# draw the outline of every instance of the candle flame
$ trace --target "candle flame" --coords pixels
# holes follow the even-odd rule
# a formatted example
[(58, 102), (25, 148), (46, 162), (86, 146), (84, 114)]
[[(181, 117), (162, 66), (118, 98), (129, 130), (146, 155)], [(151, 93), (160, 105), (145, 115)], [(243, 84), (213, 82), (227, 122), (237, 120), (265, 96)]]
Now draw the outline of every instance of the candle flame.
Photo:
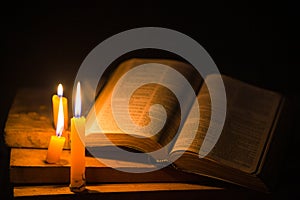
[(62, 84), (59, 84), (57, 90), (57, 95), (60, 97), (64, 96), (63, 95), (63, 88)]
[(60, 98), (58, 111), (57, 124), (56, 130), (56, 134), (59, 138), (61, 136), (64, 128), (64, 114), (63, 107), (62, 98)]
[(75, 117), (78, 118), (81, 116), (81, 93), (80, 86), (80, 82), (78, 82), (77, 85), (76, 97), (75, 102)]

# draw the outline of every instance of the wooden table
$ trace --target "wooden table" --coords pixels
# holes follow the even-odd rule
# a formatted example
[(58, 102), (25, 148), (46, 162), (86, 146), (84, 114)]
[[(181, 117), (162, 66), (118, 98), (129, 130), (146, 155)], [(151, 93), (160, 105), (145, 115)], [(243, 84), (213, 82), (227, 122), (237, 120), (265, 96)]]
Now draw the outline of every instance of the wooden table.
[(228, 184), (218, 182), (202, 176), (176, 171), (173, 167), (168, 167), (147, 173), (128, 173), (118, 170), (118, 165), (120, 161), (128, 167), (151, 168), (156, 166), (149, 164), (136, 165), (136, 163), (125, 161), (107, 160), (113, 167), (108, 167), (92, 156), (86, 155), (86, 178), (87, 184), (86, 191), (79, 194), (71, 192), (69, 188), (70, 154), (69, 138), (66, 134), (67, 140), (62, 154), (60, 163), (56, 164), (47, 164), (44, 162), (49, 141), (51, 136), (55, 131), (53, 126), (51, 108), (51, 93), (45, 90), (36, 88), (38, 89), (23, 89), (18, 92), (9, 113), (5, 128), (5, 141), (11, 150), (10, 155), (10, 180), (13, 185), (13, 195), (15, 199), (99, 199), (103, 198), (110, 199), (187, 199), (218, 198), (232, 198), (245, 199), (260, 198), (264, 199), (270, 195), (251, 191)]

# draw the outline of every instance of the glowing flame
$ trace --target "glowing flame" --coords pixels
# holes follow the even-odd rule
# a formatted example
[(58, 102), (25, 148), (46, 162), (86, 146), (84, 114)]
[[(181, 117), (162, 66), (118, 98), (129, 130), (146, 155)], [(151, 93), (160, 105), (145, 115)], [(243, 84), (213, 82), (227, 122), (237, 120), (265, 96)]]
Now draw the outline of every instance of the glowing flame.
[(78, 82), (77, 85), (76, 97), (75, 102), (75, 117), (78, 118), (81, 116), (81, 95), (80, 86), (80, 82)]
[(59, 84), (57, 90), (57, 95), (60, 97), (64, 96), (63, 95), (63, 88), (62, 84)]
[(61, 136), (64, 128), (64, 114), (63, 107), (62, 98), (60, 98), (58, 111), (57, 126), (56, 130), (56, 134), (59, 138)]

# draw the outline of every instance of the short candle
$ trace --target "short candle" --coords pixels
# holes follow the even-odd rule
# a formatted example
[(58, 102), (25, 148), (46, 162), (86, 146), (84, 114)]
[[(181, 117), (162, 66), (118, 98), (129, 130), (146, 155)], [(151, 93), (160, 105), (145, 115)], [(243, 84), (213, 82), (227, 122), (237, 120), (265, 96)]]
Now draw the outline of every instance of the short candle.
[(60, 101), (58, 109), (58, 118), (57, 116), (58, 121), (56, 130), (56, 134), (55, 136), (51, 136), (50, 142), (48, 148), (46, 159), (46, 162), (49, 163), (57, 163), (60, 159), (61, 152), (62, 152), (65, 141), (65, 137), (63, 137), (61, 136), (64, 128), (64, 121), (63, 106), (62, 99), (60, 99)]

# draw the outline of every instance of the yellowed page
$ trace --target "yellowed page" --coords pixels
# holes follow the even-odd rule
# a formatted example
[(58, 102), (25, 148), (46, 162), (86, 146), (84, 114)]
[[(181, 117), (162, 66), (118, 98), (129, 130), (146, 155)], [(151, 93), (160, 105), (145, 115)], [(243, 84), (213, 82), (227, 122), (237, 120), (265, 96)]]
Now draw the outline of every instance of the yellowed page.
[[(117, 109), (116, 113), (113, 112), (112, 103), (113, 92), (116, 88), (119, 80), (126, 72), (138, 65), (145, 63), (160, 63), (171, 67), (183, 75), (189, 82), (193, 89), (197, 90), (200, 86), (202, 80), (196, 75), (195, 71), (196, 70), (189, 65), (179, 61), (155, 59), (132, 59), (121, 64), (116, 70), (109, 80), (96, 100), (94, 109), (87, 115), (87, 133), (90, 134), (102, 132), (102, 133), (119, 134), (131, 134), (131, 136), (152, 138), (154, 140), (164, 145), (170, 142), (177, 130), (180, 122), (180, 108), (175, 94), (169, 89), (161, 85), (153, 83), (146, 84), (140, 87), (133, 92), (129, 102), (129, 112), (131, 120), (138, 126), (147, 126), (150, 122), (150, 111), (156, 117), (152, 117), (153, 125), (151, 128), (159, 130), (155, 135), (145, 132), (139, 132), (134, 130), (127, 132), (122, 129), (116, 121), (115, 116), (128, 121), (128, 111), (126, 107), (121, 106), (122, 104), (116, 104)], [(132, 79), (126, 80), (122, 86), (120, 93), (128, 93), (137, 82), (141, 82), (145, 79), (150, 79), (155, 76), (163, 80), (170, 80), (173, 78), (170, 69), (161, 69), (160, 73), (150, 70), (140, 75), (139, 73)], [(172, 89), (182, 94), (186, 93), (186, 89), (180, 84), (174, 83)], [(114, 101), (123, 103), (125, 98), (122, 96), (115, 95)], [(155, 107), (151, 111), (150, 107), (156, 104), (161, 105), (166, 112), (161, 112), (160, 107)], [(123, 123), (123, 129), (131, 129), (125, 126), (130, 123)], [(189, 105), (183, 110), (188, 114)], [(188, 100), (191, 97), (186, 97), (188, 103), (193, 99)], [(162, 129), (158, 127), (163, 124)]]
[[(225, 85), (227, 100), (227, 114), (222, 133), (216, 145), (206, 158), (249, 173), (254, 173), (259, 162), (271, 129), (281, 98), (281, 96), (277, 93), (256, 87), (250, 85), (223, 75), (222, 77)], [(211, 107), (210, 102), (209, 93), (204, 84), (199, 93), (198, 98), (200, 106), (200, 123), (196, 138), (188, 150), (197, 154), (198, 154), (207, 130), (209, 123), (217, 123), (210, 120)], [(188, 131), (181, 133), (180, 138), (175, 145), (173, 149), (173, 152), (181, 150), (181, 146), (184, 146), (184, 143), (190, 140)], [(191, 120), (185, 122), (188, 124), (197, 122)]]

